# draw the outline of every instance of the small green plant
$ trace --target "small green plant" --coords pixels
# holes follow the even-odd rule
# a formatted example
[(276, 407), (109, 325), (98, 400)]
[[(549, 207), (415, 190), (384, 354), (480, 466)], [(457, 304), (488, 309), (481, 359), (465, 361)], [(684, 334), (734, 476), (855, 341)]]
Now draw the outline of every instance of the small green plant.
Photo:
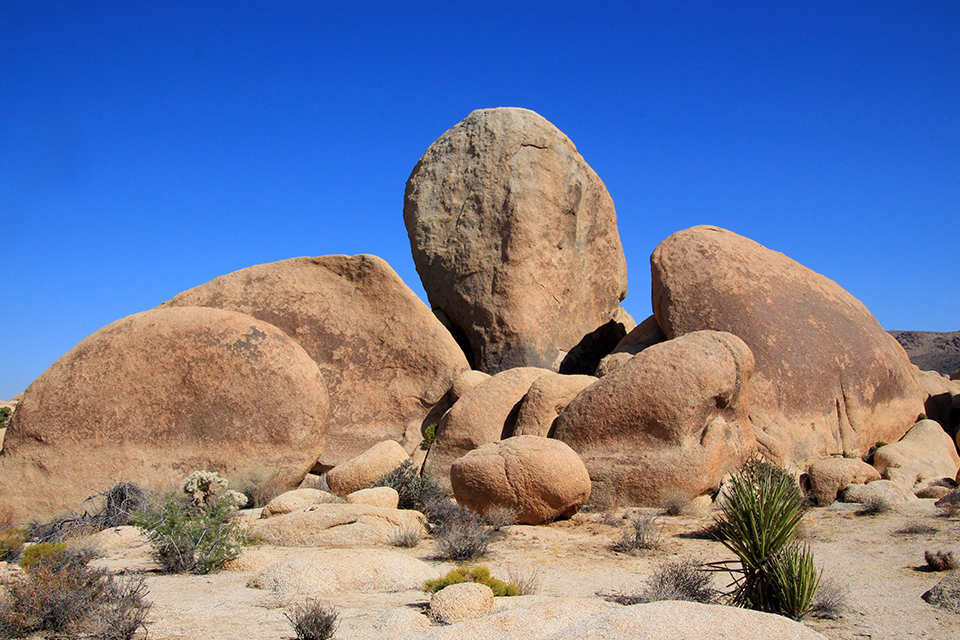
[[(153, 547), (153, 556), (163, 571), (172, 573), (189, 572), (203, 574), (218, 570), (226, 563), (238, 557), (246, 538), (233, 516), (239, 502), (247, 499), (237, 492), (225, 491), (226, 483), (206, 483), (207, 478), (199, 478), (193, 473), (184, 484), (183, 491), (190, 499), (171, 493), (161, 496), (148, 507), (135, 514), (131, 522), (145, 532)], [(212, 490), (215, 484), (220, 490)]]
[(461, 566), (452, 570), (442, 578), (427, 580), (424, 585), (424, 590), (428, 593), (435, 593), (450, 585), (467, 582), (473, 582), (486, 585), (491, 588), (495, 596), (515, 596), (520, 595), (520, 589), (514, 584), (505, 582), (492, 576), (489, 569), (484, 566), (477, 566), (473, 567)]
[(11, 527), (0, 531), (0, 561), (4, 561), (8, 562), (17, 560), (22, 552), (27, 535), (27, 530), (15, 527)]
[(420, 448), (425, 451), (430, 449), (437, 436), (437, 424), (430, 424), (425, 428)]
[(296, 640), (328, 640), (333, 637), (339, 625), (337, 612), (333, 609), (327, 607), (315, 600), (308, 600), (304, 603), (296, 605), (291, 613), (284, 613), (290, 623), (296, 635)]
[(655, 550), (659, 548), (662, 528), (658, 521), (660, 517), (656, 514), (648, 514), (634, 513), (626, 525), (622, 526), (620, 530), (620, 538), (611, 545), (612, 550), (621, 553), (628, 553), (632, 554), (639, 550)]
[(100, 638), (104, 640), (130, 640), (140, 628), (145, 628), (145, 619), (150, 607), (144, 599), (146, 592), (143, 576), (125, 581), (117, 581), (103, 569), (90, 568), (87, 564), (91, 557), (87, 554), (65, 550), (37, 559), (23, 575), (7, 583), (7, 597), (0, 600), (0, 638), (21, 638), (39, 631), (47, 631), (59, 636), (69, 634), (74, 636)]
[(421, 476), (410, 461), (406, 461), (393, 471), (378, 478), (371, 486), (384, 486), (391, 487), (397, 491), (399, 496), (398, 508), (423, 511), (426, 505), (432, 502), (446, 499), (446, 494), (436, 481), (427, 476)]
[(11, 407), (5, 406), (0, 408), (0, 428), (4, 428), (8, 427), (13, 413)]
[(22, 552), (19, 562), (19, 564), (24, 570), (29, 571), (33, 565), (42, 560), (50, 558), (58, 554), (64, 553), (67, 549), (67, 545), (63, 543), (55, 543), (43, 542), (28, 546)]
[(721, 543), (737, 556), (737, 561), (710, 563), (713, 568), (729, 571), (734, 577), (733, 591), (728, 595), (733, 605), (782, 615), (799, 620), (809, 611), (819, 583), (819, 575), (815, 570), (809, 547), (794, 542), (794, 535), (803, 515), (803, 497), (793, 477), (778, 466), (752, 459), (732, 479), (725, 499), (721, 501), (722, 514), (717, 521)]

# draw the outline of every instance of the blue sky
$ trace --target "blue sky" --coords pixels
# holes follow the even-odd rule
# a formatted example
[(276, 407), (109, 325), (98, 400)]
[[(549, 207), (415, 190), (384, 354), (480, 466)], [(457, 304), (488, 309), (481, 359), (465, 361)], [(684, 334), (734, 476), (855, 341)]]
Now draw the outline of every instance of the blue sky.
[(716, 224), (751, 238), (835, 280), (865, 303), (886, 329), (960, 331), (960, 2), (554, 2), (335, 3), (313, 2), (57, 2), (6, 0), (0, 4), (0, 216), (3, 300), (0, 323), (0, 398), (12, 398), (79, 340), (118, 318), (154, 307), (179, 292), (242, 267), (304, 255), (373, 253), (382, 256), (423, 299), (402, 220), (403, 185), (419, 157), (435, 139), (477, 107), (518, 106), (536, 110), (567, 134), (607, 185), (616, 205), (631, 284), (624, 305), (639, 322), (650, 313), (649, 255), (662, 238), (695, 224)]

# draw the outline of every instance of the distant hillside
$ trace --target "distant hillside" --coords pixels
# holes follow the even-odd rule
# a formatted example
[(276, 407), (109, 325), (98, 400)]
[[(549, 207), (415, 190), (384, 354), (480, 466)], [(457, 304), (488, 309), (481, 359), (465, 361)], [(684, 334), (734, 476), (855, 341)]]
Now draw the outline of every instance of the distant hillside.
[(922, 370), (936, 371), (942, 374), (951, 375), (960, 370), (960, 331), (949, 332), (901, 331), (888, 331), (904, 348), (913, 364), (917, 365)]

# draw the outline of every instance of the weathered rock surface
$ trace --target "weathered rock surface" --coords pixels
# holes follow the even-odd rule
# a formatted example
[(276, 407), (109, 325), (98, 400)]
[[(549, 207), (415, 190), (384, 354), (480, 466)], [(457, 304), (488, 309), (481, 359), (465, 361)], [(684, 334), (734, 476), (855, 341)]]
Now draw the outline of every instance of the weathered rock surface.
[(433, 594), (430, 601), (430, 612), (434, 618), (446, 624), (454, 624), (488, 615), (494, 613), (494, 594), (490, 587), (482, 584), (471, 582), (465, 582), (451, 585)]
[(104, 491), (123, 479), (150, 489), (169, 490), (195, 469), (217, 471), (226, 476), (239, 476), (270, 468), (278, 488), (294, 489), (323, 451), (330, 412), (326, 388), (319, 368), (302, 347), (274, 325), (237, 312), (193, 307), (152, 310), (123, 318), (89, 336), (51, 366), (26, 391), (6, 435), (4, 456), (0, 457), (0, 506), (12, 509), (14, 521), (43, 520), (76, 510), (91, 491)]
[(843, 502), (865, 504), (875, 501), (880, 501), (890, 505), (894, 505), (914, 502), (917, 498), (910, 490), (895, 482), (883, 479), (864, 484), (851, 484), (838, 495)]
[(384, 260), (372, 255), (304, 257), (250, 267), (220, 277), (182, 293), (160, 306), (191, 306), (214, 307), (238, 311), (276, 325), (304, 347), (320, 368), (330, 392), (331, 424), (327, 447), (318, 465), (323, 471), (355, 456), (376, 443), (387, 439), (399, 441), (410, 454), (421, 440), (423, 427), (438, 420), (447, 407), (444, 397), (457, 375), (469, 369), (465, 356), (445, 328)]
[(395, 441), (387, 440), (374, 445), (359, 455), (335, 467), (328, 472), (326, 478), (331, 491), (339, 495), (343, 496), (368, 487), (380, 477), (393, 471), (407, 461), (409, 457), (403, 447)]
[(657, 321), (656, 317), (651, 315), (633, 329), (617, 344), (612, 353), (626, 353), (634, 355), (647, 348), (655, 344), (665, 341), (667, 338)]
[(580, 393), (557, 418), (555, 437), (571, 446), (582, 457), (592, 480), (592, 503), (603, 506), (661, 506), (666, 497), (680, 495), (691, 498), (717, 489), (723, 476), (739, 468), (756, 450), (756, 442), (749, 422), (748, 386), (754, 366), (753, 356), (743, 341), (729, 333), (703, 331), (693, 333), (649, 347)]
[(960, 382), (950, 380), (934, 371), (922, 371), (916, 368), (914, 371), (916, 378), (922, 389), (925, 397), (924, 406), (927, 417), (938, 422), (954, 439), (960, 431)]
[(862, 304), (834, 282), (753, 241), (717, 227), (699, 226), (673, 234), (658, 246), (651, 257), (654, 313), (659, 324), (670, 339), (703, 329), (732, 332), (750, 347), (757, 363), (751, 386), (750, 413), (761, 451), (771, 460), (804, 468), (814, 460), (834, 454), (864, 455), (877, 441), (896, 442), (909, 428), (923, 410), (923, 398), (905, 353)]
[(957, 453), (954, 441), (943, 429), (940, 424), (932, 420), (922, 420), (914, 425), (900, 441), (880, 447), (875, 451), (873, 465), (886, 478), (896, 482), (907, 488), (912, 488), (918, 481), (939, 478), (954, 478), (960, 468), (960, 457)]
[(828, 506), (836, 500), (838, 494), (852, 484), (864, 484), (881, 479), (881, 475), (877, 469), (857, 458), (844, 458), (824, 458), (812, 464), (808, 471), (811, 491), (815, 497), (818, 506)]
[(391, 550), (369, 549), (305, 549), (295, 557), (276, 562), (262, 570), (248, 582), (248, 586), (271, 591), (279, 596), (294, 597), (329, 595), (352, 591), (362, 593), (383, 592), (421, 588), (426, 580), (439, 578), (439, 571), (422, 561)]
[(401, 510), (363, 504), (329, 503), (314, 506), (270, 518), (253, 521), (250, 525), (251, 532), (260, 536), (268, 543), (280, 546), (294, 546), (303, 547), (344, 545), (353, 546), (388, 544), (390, 537), (399, 528), (421, 528), (426, 535), (425, 518), (417, 511)]
[(514, 432), (521, 401), (536, 379), (544, 375), (553, 373), (548, 370), (531, 367), (521, 367), (502, 372), (469, 389), (442, 418), (437, 429), (437, 437), (428, 454), (424, 464), (424, 473), (435, 479), (447, 492), (452, 491), (449, 475), (450, 467), (456, 459), (476, 448), (512, 436)]
[(489, 379), (492, 375), (476, 370), (470, 370), (463, 373), (455, 379), (451, 391), (451, 398), (452, 402), (456, 402), (469, 390), (479, 384)]
[[(592, 374), (598, 362), (633, 325), (619, 306), (627, 291), (626, 269), (613, 203), (603, 184), (565, 135), (540, 115), (522, 108), (478, 109), (443, 135), (427, 149), (408, 179), (403, 213), (416, 266), (432, 305), (444, 313), (469, 346), (474, 367), (489, 373), (526, 365), (557, 370), (567, 353), (579, 368), (564, 372)], [(573, 353), (583, 340), (599, 343)], [(609, 329), (587, 338), (603, 326)]]
[(889, 332), (903, 347), (912, 363), (916, 365), (923, 370), (935, 371), (941, 374), (949, 376), (960, 367), (960, 331), (948, 332), (904, 331), (893, 330)]
[(549, 436), (555, 420), (572, 399), (589, 385), (597, 381), (593, 376), (579, 375), (546, 374), (535, 380), (521, 402), (514, 432), (515, 435), (526, 435)]
[(586, 468), (576, 453), (567, 445), (557, 440), (531, 435), (513, 437), (475, 449), (454, 462), (450, 474), (454, 495), (458, 503), (482, 514), (494, 506), (504, 506), (516, 510), (518, 523), (535, 525), (574, 515), (590, 498), (591, 482)]
[(340, 498), (326, 491), (309, 488), (298, 488), (293, 490), (285, 492), (269, 501), (262, 509), (260, 517), (265, 518), (280, 515), (315, 505), (331, 502), (339, 502)]
[(960, 615), (960, 571), (951, 571), (939, 582), (931, 589), (922, 595), (923, 600), (935, 606)]

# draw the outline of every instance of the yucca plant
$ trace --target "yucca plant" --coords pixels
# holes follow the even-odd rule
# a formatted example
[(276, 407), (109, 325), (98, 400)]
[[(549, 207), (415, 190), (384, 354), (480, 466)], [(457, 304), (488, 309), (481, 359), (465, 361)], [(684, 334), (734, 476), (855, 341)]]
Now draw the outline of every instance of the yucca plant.
[(793, 537), (802, 517), (803, 497), (794, 479), (784, 470), (774, 465), (751, 459), (731, 481), (727, 495), (721, 502), (722, 515), (717, 520), (718, 540), (738, 557), (737, 561), (712, 563), (712, 568), (730, 571), (734, 576), (733, 589), (729, 595), (732, 604), (761, 611), (776, 613), (799, 619), (808, 611), (819, 582), (810, 550), (793, 542)]

